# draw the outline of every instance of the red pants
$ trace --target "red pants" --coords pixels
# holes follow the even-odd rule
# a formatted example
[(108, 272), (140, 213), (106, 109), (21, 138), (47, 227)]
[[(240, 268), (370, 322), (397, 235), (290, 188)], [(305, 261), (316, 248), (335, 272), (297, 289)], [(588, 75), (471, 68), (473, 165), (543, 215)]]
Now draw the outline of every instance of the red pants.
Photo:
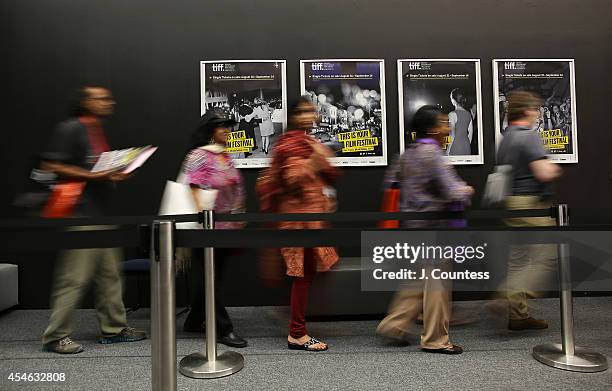
[(304, 277), (294, 277), (292, 285), (291, 294), (290, 307), (291, 317), (289, 327), (290, 331), (289, 332), (290, 336), (297, 339), (302, 337), (307, 334), (306, 329), (305, 314), (307, 305), (309, 288), (316, 272), (316, 265), (315, 263), (312, 249), (304, 248)]

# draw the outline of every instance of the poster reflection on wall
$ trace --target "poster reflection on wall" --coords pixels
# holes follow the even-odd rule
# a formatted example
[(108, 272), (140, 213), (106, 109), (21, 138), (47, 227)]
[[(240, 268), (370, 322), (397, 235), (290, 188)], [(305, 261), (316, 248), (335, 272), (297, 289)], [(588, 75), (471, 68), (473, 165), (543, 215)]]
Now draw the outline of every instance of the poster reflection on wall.
[(414, 140), (414, 132), (409, 128), (413, 115), (419, 108), (425, 105), (433, 105), (438, 107), (444, 112), (448, 114), (451, 131), (442, 146), (443, 151), (452, 164), (483, 164), (482, 118), (480, 60), (473, 59), (404, 59), (398, 61), (398, 80), (400, 136), (400, 149), (402, 153), (407, 145)]
[(495, 110), (495, 130), (496, 146), (498, 146), (508, 125), (507, 110), (507, 97), (510, 92), (520, 90), (533, 92), (540, 96), (543, 101), (537, 123), (534, 130), (538, 132), (542, 138), (545, 147), (549, 153), (549, 159), (559, 163), (578, 163), (577, 131), (574, 68), (574, 59), (558, 59), (495, 59), (493, 63), (494, 96)]
[(222, 111), (234, 118), (237, 124), (228, 135), (227, 151), (233, 157), (236, 168), (265, 167), (270, 164), (274, 144), (286, 127), (286, 60), (229, 60), (227, 61), (200, 61), (201, 81), (201, 114), (210, 109)]
[(335, 152), (336, 157), (332, 159), (336, 166), (378, 166), (387, 164), (385, 101), (384, 60), (301, 60), (301, 93), (310, 97), (317, 107), (319, 118), (312, 131), (312, 135)]

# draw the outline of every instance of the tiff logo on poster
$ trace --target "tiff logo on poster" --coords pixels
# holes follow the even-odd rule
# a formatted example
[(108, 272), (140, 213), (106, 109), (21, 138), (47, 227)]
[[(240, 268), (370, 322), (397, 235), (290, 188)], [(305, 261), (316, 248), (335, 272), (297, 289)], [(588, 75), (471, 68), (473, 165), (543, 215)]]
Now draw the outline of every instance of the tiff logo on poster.
[(237, 69), (235, 64), (227, 63), (215, 63), (217, 64), (212, 64), (212, 71), (215, 72), (233, 72)]
[(507, 70), (525, 70), (526, 68), (526, 63), (522, 62), (511, 61), (507, 62), (504, 62), (504, 69)]
[(334, 63), (319, 62), (311, 63), (311, 67), (312, 71), (329, 71), (334, 69)]
[(409, 70), (421, 70), (421, 63), (419, 62), (409, 62), (408, 64)]

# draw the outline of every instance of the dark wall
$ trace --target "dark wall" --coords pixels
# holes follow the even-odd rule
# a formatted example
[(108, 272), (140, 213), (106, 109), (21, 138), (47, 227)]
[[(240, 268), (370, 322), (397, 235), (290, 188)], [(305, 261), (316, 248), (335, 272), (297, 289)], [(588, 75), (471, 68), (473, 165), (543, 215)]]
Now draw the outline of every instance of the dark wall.
[[(565, 175), (559, 185), (559, 199), (576, 208), (607, 208), (612, 197), (612, 184), (610, 180), (609, 99), (612, 95), (611, 4), (608, 0), (524, 0), (502, 1), (476, 0), (460, 2), (446, 0), (394, 1), (340, 0), (310, 0), (304, 1), (266, 0), (233, 2), (136, 0), (92, 1), (12, 1), (1, 2), (2, 64), (2, 95), (7, 103), (2, 104), (2, 137), (0, 162), (5, 169), (0, 200), (1, 216), (10, 214), (9, 203), (23, 187), (30, 167), (30, 156), (39, 150), (56, 122), (64, 118), (68, 93), (80, 84), (93, 81), (107, 85), (119, 101), (116, 114), (108, 123), (109, 138), (114, 147), (153, 144), (162, 148), (140, 173), (116, 192), (114, 214), (149, 214), (156, 213), (165, 179), (175, 177), (183, 155), (186, 140), (199, 114), (199, 61), (205, 59), (287, 59), (288, 97), (299, 94), (299, 60), (311, 58), (384, 58), (386, 63), (388, 149), (391, 155), (399, 150), (396, 59), (401, 58), (480, 58), (482, 62), (483, 110), (485, 165), (458, 168), (460, 175), (480, 191), (494, 159), (492, 88), (490, 61), (494, 58), (575, 58), (579, 136), (579, 164), (564, 165)], [(340, 211), (377, 210), (380, 200), (378, 189), (385, 168), (347, 168), (338, 184)], [(47, 256), (38, 256), (22, 262), (22, 289), (37, 285), (42, 294), (29, 294), (23, 305), (45, 305), (48, 282), (35, 281), (50, 268)], [(248, 209), (258, 208), (252, 191), (257, 170), (243, 170), (249, 193)], [(255, 298), (267, 301), (262, 293)]]

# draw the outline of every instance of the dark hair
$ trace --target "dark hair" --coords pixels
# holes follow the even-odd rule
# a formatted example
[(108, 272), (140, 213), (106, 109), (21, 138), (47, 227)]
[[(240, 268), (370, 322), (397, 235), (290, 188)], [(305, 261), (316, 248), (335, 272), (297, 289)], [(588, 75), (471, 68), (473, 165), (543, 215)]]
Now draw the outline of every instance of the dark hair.
[(303, 95), (291, 101), (288, 105), (288, 111), (287, 115), (288, 123), (288, 129), (295, 129), (296, 126), (293, 120), (293, 117), (299, 114), (299, 107), (303, 105), (314, 105), (309, 95)]
[(429, 130), (436, 127), (438, 124), (438, 116), (444, 113), (439, 107), (432, 105), (424, 105), (419, 108), (413, 116), (410, 128), (411, 131), (416, 133), (416, 138), (423, 138), (427, 137)]
[(107, 89), (106, 87), (96, 84), (86, 84), (74, 90), (71, 94), (69, 105), (69, 115), (73, 117), (78, 117), (83, 115), (88, 114), (87, 109), (83, 107), (83, 101), (88, 98), (90, 94), (88, 90), (94, 88), (100, 88)]
[[(538, 95), (532, 92), (524, 91), (514, 91), (508, 94), (508, 121), (511, 122), (519, 120), (526, 116), (526, 111), (531, 109), (539, 111), (542, 101)], [(549, 109), (549, 113), (553, 111)]]
[(468, 110), (467, 105), (467, 98), (465, 95), (464, 91), (460, 88), (456, 88), (451, 91), (451, 96), (463, 109)]
[(205, 115), (203, 115), (200, 119), (196, 128), (191, 134), (188, 146), (188, 152), (192, 150), (209, 144), (215, 130), (219, 125), (206, 120)]

